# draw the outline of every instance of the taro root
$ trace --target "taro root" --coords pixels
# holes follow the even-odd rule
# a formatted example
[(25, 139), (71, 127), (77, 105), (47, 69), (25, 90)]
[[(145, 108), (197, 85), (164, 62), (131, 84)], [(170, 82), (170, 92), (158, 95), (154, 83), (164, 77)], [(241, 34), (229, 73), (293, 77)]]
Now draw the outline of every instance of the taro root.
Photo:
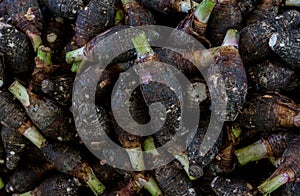
[(28, 140), (20, 134), (13, 128), (2, 126), (1, 132), (1, 136), (2, 142), (3, 143), (6, 154), (6, 161), (5, 163), (7, 168), (11, 170), (15, 169), (16, 168), (18, 163), (21, 158), (24, 151), (26, 150), (25, 147), (28, 143)]
[(241, 114), (238, 121), (245, 127), (250, 129), (254, 129), (260, 132), (269, 132), (281, 129), (293, 127), (300, 127), (299, 120), (299, 113), (300, 111), (299, 106), (294, 101), (287, 97), (279, 94), (273, 94), (257, 95), (253, 94), (241, 112)]
[(210, 47), (210, 43), (205, 37), (206, 30), (209, 19), (213, 9), (216, 4), (215, 0), (203, 0), (197, 7), (197, 8), (190, 13), (178, 24), (177, 29), (186, 33), (193, 36), (202, 43)]
[(300, 64), (300, 34), (299, 29), (295, 29), (288, 32), (279, 32), (272, 34), (269, 41), (269, 45), (270, 47), (279, 57), (293, 68), (299, 68)]
[(194, 6), (198, 5), (198, 3), (194, 1), (186, 0), (176, 0), (172, 1), (166, 0), (141, 0), (141, 2), (149, 8), (161, 13), (168, 14), (176, 12), (184, 12), (188, 13), (193, 7)]
[(115, 10), (115, 6), (116, 0), (109, 0), (103, 1), (95, 0), (91, 0), (86, 6), (84, 9), (80, 10), (76, 19), (75, 28), (75, 34), (73, 38), (74, 46), (75, 44), (75, 49), (83, 46), (87, 43), (94, 37), (98, 34), (106, 30), (114, 25)]
[(41, 85), (42, 81), (49, 77), (49, 75), (55, 71), (57, 67), (58, 66), (53, 65), (52, 62), (51, 58), (52, 56), (52, 52), (50, 48), (44, 46), (40, 46), (38, 49), (37, 53), (37, 57), (35, 57), (35, 66), (33, 71), (31, 80), (29, 86), (29, 91), (40, 92), (41, 92)]
[(98, 160), (96, 161), (91, 162), (91, 166), (95, 174), (103, 183), (108, 185), (111, 183), (113, 183), (120, 180), (123, 177), (119, 171), (119, 169), (107, 164), (105, 160), (101, 160), (101, 161)]
[(147, 161), (152, 161), (157, 168), (154, 169), (154, 176), (164, 195), (196, 195), (195, 191), (191, 183), (191, 182), (180, 164), (177, 160), (173, 160), (173, 161), (167, 164), (163, 165), (160, 163), (162, 163), (160, 159), (164, 159), (164, 157), (157, 151), (152, 137), (150, 137), (144, 141), (143, 145), (145, 150), (151, 158)]
[(30, 38), (34, 51), (37, 51), (38, 47), (42, 44), (41, 36), (42, 24), (42, 18), (38, 0), (5, 0), (6, 7), (8, 14), (11, 18), (12, 19), (11, 23), (17, 28), (21, 30)]
[(295, 72), (287, 67), (284, 62), (283, 62), (279, 59), (275, 58), (277, 59), (272, 59), (261, 62), (255, 65), (248, 68), (249, 79), (253, 84), (255, 88), (255, 89), (263, 91), (280, 91), (292, 89), (296, 87), (296, 85), (294, 85), (295, 80), (297, 80), (295, 77)]
[(21, 193), (32, 190), (33, 189), (37, 186), (38, 186), (40, 182), (53, 172), (54, 172), (54, 168), (52, 164), (47, 162), (43, 163), (37, 163), (39, 164), (33, 163), (29, 163), (25, 165), (20, 165), (12, 174), (9, 180), (6, 185), (6, 191), (9, 193)]
[(43, 3), (47, 6), (49, 10), (57, 16), (59, 16), (68, 19), (75, 19), (79, 11), (83, 9), (84, 7), (84, 1), (82, 0), (78, 0), (74, 1), (70, 0), (42, 0)]
[(242, 27), (242, 15), (240, 9), (237, 4), (239, 2), (236, 0), (219, 0), (213, 9), (211, 14), (209, 18), (207, 29), (207, 37), (214, 47), (215, 46), (220, 46), (222, 43), (226, 34), (227, 30), (231, 29), (235, 29), (240, 30)]
[(73, 83), (74, 79), (71, 77), (64, 75), (66, 76), (58, 76), (49, 78), (42, 81), (41, 85), (41, 89), (44, 93), (48, 95), (54, 100), (58, 103), (62, 105), (69, 105), (71, 102), (72, 97)]
[(240, 52), (243, 60), (246, 64), (259, 61), (265, 59), (270, 55), (272, 50), (268, 46), (269, 40), (273, 33), (278, 32), (289, 31), (293, 28), (296, 28), (300, 23), (300, 13), (295, 10), (290, 10), (283, 13), (283, 14), (271, 19), (256, 22), (245, 27), (241, 30), (240, 35), (241, 39), (240, 40)]
[(242, 195), (256, 195), (257, 193), (256, 189), (250, 184), (244, 180), (235, 178), (230, 178), (230, 179), (219, 176), (216, 176), (211, 183), (211, 187), (217, 196), (230, 195), (237, 195), (235, 196)]
[(248, 25), (252, 23), (254, 23), (258, 21), (267, 19), (271, 19), (277, 16), (280, 5), (282, 1), (283, 0), (262, 0), (255, 10), (248, 16), (246, 20), (247, 24)]
[(223, 42), (217, 53), (214, 57), (214, 64), (209, 67), (208, 74), (208, 87), (209, 87), (212, 99), (212, 104), (213, 110), (219, 120), (220, 119), (227, 121), (234, 121), (242, 108), (245, 102), (246, 97), (248, 88), (247, 83), (247, 78), (242, 59), (239, 53), (238, 46), (238, 34), (237, 30), (230, 29), (227, 32)]
[(43, 140), (39, 139), (43, 137), (36, 128), (28, 118), (25, 112), (22, 108), (22, 107), (19, 103), (15, 101), (13, 97), (8, 91), (4, 90), (0, 92), (0, 121), (2, 125), (15, 129), (22, 135), (26, 137), (28, 139), (34, 144), (38, 146), (40, 146), (43, 144)]
[(244, 19), (245, 18), (256, 8), (256, 7), (259, 1), (257, 0), (239, 0), (238, 3), (238, 5), (240, 9)]
[(125, 14), (125, 24), (132, 26), (139, 26), (148, 25), (152, 25), (156, 22), (155, 21), (154, 17), (151, 12), (147, 9), (137, 0), (122, 0), (122, 2)]
[(49, 195), (66, 196), (64, 195), (72, 196), (79, 195), (79, 188), (76, 183), (75, 179), (69, 176), (61, 174), (59, 174), (49, 177), (45, 180), (37, 187), (33, 190), (19, 195), (20, 196), (32, 196)]
[(282, 161), (278, 167), (270, 177), (261, 184), (258, 188), (259, 191), (264, 194), (269, 194), (281, 186), (289, 182), (296, 182), (299, 178), (300, 158), (299, 153), (300, 147), (299, 149), (300, 136), (298, 135), (288, 144), (282, 156)]
[(71, 114), (51, 101), (45, 98), (39, 96), (29, 91), (16, 80), (9, 88), (9, 89), (23, 105), (25, 109), (27, 114), (35, 125), (39, 128), (41, 132), (45, 134), (46, 136), (56, 140), (63, 141), (77, 141), (75, 127), (72, 116)]
[(254, 143), (250, 145), (243, 148), (239, 149), (234, 152), (237, 158), (238, 162), (242, 165), (244, 165), (252, 161), (255, 161), (272, 156), (276, 157), (281, 156), (283, 152), (286, 148), (288, 144), (295, 136), (295, 134), (290, 132), (286, 132), (288, 133), (284, 133), (272, 134), (261, 138), (261, 139)]
[(33, 63), (32, 57), (33, 53), (32, 49), (30, 45), (30, 42), (26, 36), (26, 35), (19, 31), (11, 25), (0, 22), (0, 52), (4, 54), (2, 54), (1, 62), (2, 66), (5, 65), (5, 71), (7, 75), (6, 79), (17, 78), (25, 82), (29, 81), (28, 80), (28, 75), (32, 69)]

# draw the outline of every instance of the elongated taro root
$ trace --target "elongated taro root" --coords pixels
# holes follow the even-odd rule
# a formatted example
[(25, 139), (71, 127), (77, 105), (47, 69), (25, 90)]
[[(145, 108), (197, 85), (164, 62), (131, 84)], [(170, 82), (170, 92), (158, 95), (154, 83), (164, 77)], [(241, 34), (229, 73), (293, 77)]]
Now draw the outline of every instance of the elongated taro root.
[(70, 1), (72, 0), (42, 0), (43, 3), (48, 7), (51, 12), (58, 16), (69, 19), (75, 19), (79, 11), (83, 9), (84, 7), (84, 1), (82, 0)]
[(212, 105), (214, 113), (216, 114), (218, 119), (221, 119), (227, 121), (234, 121), (242, 108), (245, 102), (248, 88), (247, 83), (247, 78), (242, 59), (239, 53), (238, 46), (238, 40), (239, 35), (237, 30), (230, 29), (227, 32), (223, 42), (217, 53), (214, 57), (214, 64), (211, 65), (208, 71), (208, 87), (209, 87), (212, 99)]
[(300, 64), (300, 34), (299, 29), (295, 29), (288, 32), (279, 32), (272, 34), (269, 41), (269, 45), (270, 47), (279, 57), (293, 68), (299, 68)]
[(26, 35), (19, 31), (14, 27), (8, 24), (0, 22), (0, 50), (4, 58), (2, 58), (2, 65), (5, 64), (5, 71), (7, 75), (7, 80), (11, 78), (17, 78), (25, 82), (28, 82), (28, 75), (32, 69), (33, 65), (33, 59), (31, 58), (33, 55), (33, 51), (30, 45), (30, 42), (26, 36)]
[(285, 150), (288, 145), (289, 142), (294, 138), (295, 134), (290, 132), (285, 133), (273, 134), (263, 137), (261, 139), (254, 143), (250, 145), (243, 148), (239, 149), (234, 152), (237, 158), (238, 162), (242, 165), (244, 165), (252, 161), (255, 161), (272, 156), (278, 157), (282, 155), (283, 151)]
[(138, 0), (122, 0), (122, 2), (125, 14), (126, 15), (125, 20), (125, 24), (132, 26), (155, 25), (155, 21), (154, 17), (150, 11), (143, 6), (145, 5), (141, 4)]
[(300, 110), (298, 105), (294, 101), (287, 97), (279, 94), (266, 94), (264, 95), (254, 95), (250, 98), (245, 106), (242, 111), (238, 121), (241, 122), (241, 125), (247, 128), (251, 129), (255, 129), (260, 132), (268, 132), (291, 127), (300, 127), (299, 120), (299, 114)]
[(169, 14), (172, 12), (184, 12), (188, 13), (188, 11), (198, 4), (197, 2), (188, 0), (176, 0), (172, 1), (166, 0), (141, 0), (141, 2), (149, 8), (164, 14)]
[(83, 46), (94, 37), (98, 34), (106, 30), (114, 25), (115, 10), (115, 6), (116, 0), (107, 0), (103, 1), (95, 0), (91, 0), (86, 7), (79, 12), (77, 18), (76, 17), (75, 30), (75, 36), (74, 34), (73, 42), (75, 42), (75, 49)]
[(207, 36), (213, 46), (217, 46), (221, 45), (224, 38), (228, 29), (235, 29), (240, 30), (242, 27), (242, 15), (239, 7), (238, 6), (238, 1), (236, 0), (219, 0), (213, 9), (211, 14), (209, 18), (207, 29)]
[(52, 176), (43, 181), (40, 185), (33, 190), (19, 195), (20, 196), (30, 196), (49, 195), (56, 195), (60, 196), (67, 195), (78, 195), (79, 193), (79, 188), (76, 184), (76, 180), (73, 178), (69, 176), (61, 174), (57, 174), (57, 175)]
[(257, 193), (257, 190), (250, 184), (244, 180), (239, 179), (235, 178), (230, 178), (230, 179), (219, 176), (216, 176), (211, 183), (211, 186), (213, 190), (217, 196), (230, 195), (245, 195), (249, 196), (258, 194)]
[(42, 18), (38, 0), (5, 0), (6, 7), (8, 14), (12, 19), (12, 24), (22, 31), (30, 38), (34, 51), (37, 51), (38, 47), (42, 44), (41, 36), (42, 24)]
[(173, 161), (165, 165), (161, 165), (160, 159), (164, 158), (156, 149), (155, 145), (153, 141), (153, 138), (149, 137), (149, 138), (145, 140), (143, 144), (144, 148), (145, 151), (153, 158), (148, 161), (153, 161), (154, 165), (155, 165), (159, 168), (154, 169), (154, 174), (158, 184), (162, 190), (163, 194), (166, 195), (190, 195), (188, 196), (196, 195), (196, 193), (191, 183), (191, 182), (180, 164), (177, 160), (173, 160)]
[(50, 100), (40, 97), (34, 93), (30, 92), (23, 86), (19, 82), (15, 81), (9, 88), (9, 89), (22, 104), (24, 107), (28, 116), (29, 116), (32, 121), (46, 136), (56, 140), (63, 141), (77, 141), (75, 127), (72, 116), (71, 114), (67, 112), (62, 108), (58, 106)]
[(5, 62), (4, 55), (2, 54), (0, 54), (0, 89), (5, 83), (5, 79), (6, 81), (5, 74)]
[(247, 24), (248, 25), (252, 23), (254, 23), (258, 21), (268, 19), (268, 20), (273, 18), (277, 16), (280, 5), (282, 1), (283, 0), (262, 0), (255, 10), (248, 16), (246, 20)]
[(25, 149), (25, 147), (28, 143), (28, 140), (20, 134), (13, 128), (2, 126), (1, 132), (1, 136), (2, 142), (3, 143), (6, 154), (6, 161), (5, 163), (7, 168), (11, 170), (15, 169), (16, 168), (19, 161), (20, 160)]
[(300, 136), (298, 135), (288, 144), (282, 156), (282, 161), (278, 167), (272, 175), (258, 187), (258, 189), (261, 193), (265, 194), (269, 194), (281, 186), (289, 182), (296, 182), (299, 178), (300, 159), (299, 152), (300, 148), (299, 147), (300, 140)]
[(240, 52), (244, 62), (246, 64), (259, 61), (267, 58), (271, 54), (271, 50), (268, 44), (269, 40), (273, 33), (278, 32), (289, 31), (294, 28), (296, 28), (299, 23), (300, 25), (300, 13), (295, 10), (289, 10), (278, 16), (272, 19), (265, 20), (256, 22), (245, 27), (241, 30), (240, 35), (241, 39), (240, 40)]
[(33, 189), (43, 180), (54, 171), (54, 166), (50, 163), (47, 162), (43, 163), (37, 163), (39, 164), (33, 163), (28, 163), (25, 165), (21, 165), (14, 171), (6, 185), (6, 191), (9, 193), (21, 193), (32, 190)]

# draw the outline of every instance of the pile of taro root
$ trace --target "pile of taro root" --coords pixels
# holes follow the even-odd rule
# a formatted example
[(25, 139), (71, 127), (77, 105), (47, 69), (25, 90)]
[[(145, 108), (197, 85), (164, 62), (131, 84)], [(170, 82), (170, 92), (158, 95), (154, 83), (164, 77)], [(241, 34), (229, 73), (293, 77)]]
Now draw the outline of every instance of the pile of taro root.
[[(0, 195), (117, 195), (121, 196), (142, 195), (300, 195), (300, 86), (300, 0), (103, 0), (0, 0), (0, 126), (1, 130), (0, 161)], [(158, 47), (152, 43), (162, 43), (167, 39), (154, 29), (146, 29), (150, 24), (171, 27), (174, 31), (170, 36), (172, 47)], [(110, 61), (107, 66), (94, 67), (92, 61), (103, 62), (118, 48), (132, 47)], [(170, 70), (158, 63), (166, 63), (184, 75), (188, 82), (174, 81), (168, 74)], [(126, 129), (138, 131), (138, 125), (147, 125), (159, 130), (151, 134), (134, 134)], [(188, 131), (183, 123), (186, 112), (192, 117), (197, 116), (195, 129)], [(121, 31), (125, 32), (144, 25), (132, 34), (123, 36), (121, 40), (113, 39), (107, 44), (102, 44)], [(126, 152), (119, 156), (109, 145), (104, 135)], [(127, 82), (126, 78), (135, 78), (141, 83), (131, 92), (132, 83)], [(158, 150), (173, 141), (176, 145), (167, 149), (168, 156)], [(156, 113), (151, 106), (159, 102), (163, 113)], [(109, 163), (115, 161), (123, 162), (125, 169)], [(93, 95), (93, 108), (85, 99)], [(119, 120), (127, 123), (125, 127), (118, 124)], [(180, 85), (177, 90), (167, 84)], [(157, 76), (167, 83), (155, 81)], [(175, 90), (183, 91), (179, 97)], [(128, 96), (128, 100), (116, 101)], [(184, 148), (179, 147), (184, 143), (188, 145)], [(202, 145), (205, 141), (212, 145)], [(90, 109), (94, 115), (87, 114)], [(90, 85), (95, 80), (96, 85)]]

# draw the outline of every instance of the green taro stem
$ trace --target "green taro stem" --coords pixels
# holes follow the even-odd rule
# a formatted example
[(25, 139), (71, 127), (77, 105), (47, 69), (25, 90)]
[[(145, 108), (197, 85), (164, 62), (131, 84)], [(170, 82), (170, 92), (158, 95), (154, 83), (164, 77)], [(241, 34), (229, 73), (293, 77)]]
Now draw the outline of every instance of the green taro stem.
[(47, 66), (52, 65), (52, 59), (51, 61), (52, 53), (50, 49), (50, 48), (44, 46), (40, 46), (38, 49), (37, 53), (37, 57), (45, 63), (42, 65), (49, 67)]
[(33, 191), (29, 191), (18, 195), (19, 196), (31, 196), (31, 192)]
[(197, 7), (194, 13), (195, 18), (196, 17), (199, 22), (206, 23), (208, 22), (210, 16), (213, 9), (216, 4), (217, 3), (213, 0), (203, 0)]
[(229, 29), (226, 33), (225, 37), (223, 41), (222, 46), (233, 46), (237, 48), (239, 47), (239, 34), (237, 30), (235, 29)]
[(163, 195), (162, 192), (159, 187), (157, 183), (153, 177), (151, 177), (147, 180), (142, 178), (138, 178), (138, 183), (142, 185), (152, 196), (161, 196)]
[(87, 184), (96, 196), (99, 195), (100, 195), (104, 192), (105, 188), (105, 187), (99, 180), (96, 176), (91, 168), (89, 168), (88, 176), (88, 180), (86, 182)]
[(30, 102), (29, 95), (26, 88), (21, 84), (17, 81), (14, 82), (10, 85), (9, 90), (22, 104), (25, 108), (26, 107), (30, 106)]
[(265, 158), (269, 155), (268, 154), (266, 147), (262, 142), (261, 140), (258, 141), (250, 145), (240, 149), (237, 150), (233, 153), (236, 155), (238, 162), (242, 165), (244, 165), (252, 161), (261, 160), (259, 159)]
[(114, 21), (115, 25), (116, 25), (120, 24), (123, 20), (125, 16), (124, 13), (123, 9), (118, 9), (116, 12)]
[(288, 6), (299, 6), (300, 8), (300, 1), (298, 0), (285, 0), (285, 5)]
[(75, 61), (77, 62), (73, 62), (71, 70), (73, 72), (79, 73), (81, 69), (82, 63), (84, 62), (80, 61)]
[(134, 169), (138, 171), (142, 171), (146, 169), (145, 168), (143, 156), (143, 152), (141, 148), (139, 147), (135, 148), (127, 149), (126, 150), (129, 156), (131, 164), (133, 168)]
[(232, 127), (231, 130), (231, 132), (235, 139), (240, 137), (240, 136), (242, 132), (243, 131), (239, 128), (236, 128)]
[(157, 155), (159, 155), (159, 153), (156, 149), (154, 141), (154, 138), (151, 136), (149, 136), (145, 141), (144, 139), (143, 145), (143, 149), (149, 153), (150, 153), (156, 156)]
[(74, 62), (75, 61), (81, 61), (85, 59), (84, 48), (84, 46), (82, 47), (72, 51), (67, 52), (66, 55), (66, 62), (70, 64)]
[(146, 35), (144, 31), (143, 33), (141, 33), (134, 38), (132, 40), (134, 46), (137, 53), (138, 59), (143, 59), (147, 57), (152, 56), (155, 54), (148, 41)]
[(1, 177), (0, 179), (0, 189), (2, 189), (5, 185)]
[(32, 126), (26, 130), (23, 134), (26, 138), (30, 140), (36, 147), (41, 148), (45, 145), (46, 140), (37, 129), (35, 126)]
[(289, 175), (286, 173), (282, 173), (284, 174), (280, 174), (272, 178), (267, 180), (261, 184), (258, 188), (259, 192), (260, 192), (265, 195), (268, 195), (274, 191), (281, 186), (289, 182)]
[(42, 43), (42, 40), (40, 36), (31, 32), (28, 30), (27, 29), (26, 34), (30, 39), (33, 46), (34, 51), (37, 52), (37, 51), (40, 45), (41, 47)]
[(198, 179), (190, 175), (189, 170), (189, 162), (188, 158), (187, 151), (183, 152), (182, 154), (178, 155), (175, 156), (176, 159), (180, 162), (184, 169), (190, 180), (194, 180)]

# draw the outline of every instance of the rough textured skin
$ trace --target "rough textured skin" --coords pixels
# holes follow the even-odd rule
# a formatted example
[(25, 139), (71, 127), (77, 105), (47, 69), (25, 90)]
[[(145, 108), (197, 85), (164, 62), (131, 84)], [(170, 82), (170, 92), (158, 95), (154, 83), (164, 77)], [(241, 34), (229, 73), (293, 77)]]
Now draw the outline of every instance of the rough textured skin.
[(28, 119), (24, 110), (20, 104), (13, 98), (12, 94), (5, 90), (1, 91), (0, 92), (0, 119), (1, 123), (7, 125), (8, 127), (18, 129), (24, 122), (28, 120)]
[(226, 34), (227, 30), (232, 29), (240, 30), (242, 27), (242, 15), (240, 9), (237, 4), (237, 1), (226, 0), (219, 3), (217, 3), (213, 9), (208, 22), (207, 31), (207, 36), (213, 46), (219, 46), (221, 45)]
[(58, 103), (62, 105), (68, 105), (71, 103), (73, 86), (73, 78), (68, 76), (55, 76), (57, 77), (52, 77), (43, 81), (41, 85), (41, 90), (48, 95)]
[(132, 26), (155, 25), (155, 21), (154, 17), (151, 12), (142, 5), (139, 1), (135, 0), (130, 0), (125, 3), (123, 3), (123, 7), (126, 15), (125, 24)]
[(213, 190), (217, 196), (222, 196), (226, 195), (237, 196), (242, 195), (249, 196), (256, 195), (257, 192), (253, 186), (247, 182), (243, 180), (239, 179), (234, 179), (236, 178), (231, 179), (227, 179), (220, 176), (216, 176), (218, 177), (215, 177), (211, 184), (211, 186)]
[(269, 94), (263, 95), (254, 95), (250, 98), (245, 106), (242, 111), (240, 117), (239, 115), (239, 120), (243, 126), (252, 129), (256, 129), (257, 131), (264, 132), (272, 131), (276, 130), (290, 127), (294, 126), (294, 121), (293, 123), (294, 116), (298, 114), (300, 110), (298, 105), (294, 103), (294, 101), (282, 95), (276, 94)]
[(283, 13), (283, 15), (278, 16), (275, 18), (267, 20), (259, 21), (243, 28), (240, 33), (240, 52), (244, 63), (256, 62), (260, 60), (266, 59), (270, 54), (271, 50), (269, 47), (269, 40), (272, 34), (276, 32), (290, 31), (292, 28), (296, 28), (300, 23), (300, 13), (295, 10), (290, 10)]
[(28, 164), (25, 166), (21, 166), (14, 171), (11, 177), (6, 185), (6, 191), (9, 193), (23, 193), (27, 191), (29, 191), (33, 189), (44, 179), (55, 170), (52, 164), (48, 163), (40, 163), (38, 164)]
[(284, 61), (289, 64), (292, 68), (299, 68), (300, 66), (300, 34), (299, 29), (295, 29), (288, 32), (282, 32), (274, 34), (273, 35), (271, 39), (275, 39), (276, 36), (276, 41), (274, 45), (272, 46), (271, 47), (274, 52)]
[(76, 46), (81, 47), (98, 34), (104, 31), (113, 26), (114, 22), (115, 12), (115, 5), (116, 1), (114, 0), (101, 0), (103, 1), (95, 0), (91, 0), (87, 6), (79, 12), (79, 13), (76, 20), (75, 29), (75, 34), (74, 38), (75, 40)]
[(47, 195), (66, 196), (75, 196), (79, 195), (78, 190), (78, 186), (77, 186), (75, 181), (72, 177), (60, 174), (53, 176), (48, 178), (41, 183), (36, 189), (31, 192), (32, 195), (39, 196)]
[(280, 91), (289, 89), (295, 87), (291, 84), (295, 77), (295, 72), (287, 67), (286, 67), (285, 63), (280, 62), (282, 61), (274, 60), (267, 60), (257, 64), (248, 68), (248, 72), (250, 81), (252, 82), (256, 89), (264, 91)]
[(258, 0), (239, 0), (238, 3), (238, 5), (242, 13), (243, 17), (247, 17), (256, 7), (258, 3)]
[(53, 13), (58, 16), (69, 19), (73, 19), (77, 17), (78, 12), (84, 8), (84, 2), (81, 0), (42, 0), (42, 1), (49, 9)]
[(154, 175), (158, 184), (160, 187), (164, 195), (170, 196), (177, 195), (189, 196), (193, 196), (197, 195), (191, 183), (186, 174), (180, 165), (181, 164), (177, 161), (175, 160), (170, 163), (154, 170)]
[(13, 24), (19, 29), (26, 33), (26, 31), (30, 31), (31, 33), (39, 35), (41, 34), (42, 26), (42, 17), (40, 9), (38, 0), (5, 0), (4, 2), (6, 3), (6, 7), (8, 14), (12, 19), (12, 24)]
[[(215, 145), (210, 149), (204, 149), (208, 151), (205, 155), (200, 148), (202, 141), (203, 143), (204, 136), (207, 137), (207, 135), (205, 136), (207, 129), (208, 128), (199, 128), (195, 136), (190, 144), (188, 148), (188, 155), (190, 168), (189, 171), (190, 175), (195, 177), (197, 178), (203, 175), (203, 168), (206, 166), (214, 159), (218, 152), (221, 146), (222, 134), (218, 135), (210, 135), (211, 137), (210, 136), (211, 139), (207, 142), (211, 142)], [(215, 139), (212, 138), (217, 138)]]
[(63, 141), (76, 141), (76, 134), (75, 127), (71, 113), (64, 111), (64, 109), (60, 107), (56, 104), (50, 100), (39, 97), (33, 93), (29, 93), (31, 104), (25, 108), (28, 115), (34, 124), (48, 137), (56, 140)]
[(6, 154), (6, 161), (5, 163), (7, 168), (11, 170), (15, 169), (25, 149), (25, 146), (28, 145), (29, 142), (25, 137), (18, 133), (16, 129), (11, 128), (3, 126), (2, 127), (1, 131), (1, 135), (2, 143), (3, 143)]
[[(244, 68), (241, 56), (239, 55), (239, 51), (233, 46), (222, 46), (214, 58), (216, 63), (211, 65), (208, 71), (208, 87), (210, 88), (212, 100), (213, 100), (212, 105), (214, 113), (216, 114), (218, 119), (222, 119), (226, 121), (234, 121), (242, 108), (246, 100), (247, 90), (248, 90), (247, 79), (246, 73)], [(224, 85), (222, 88), (219, 81), (223, 81)], [(224, 99), (227, 103), (226, 108), (224, 106)]]
[(280, 5), (282, 1), (283, 0), (262, 0), (255, 10), (247, 17), (246, 21), (247, 25), (254, 23), (258, 21), (267, 19), (271, 19), (277, 16)]
[(4, 59), (7, 75), (10, 79), (15, 77), (27, 83), (28, 78), (27, 76), (33, 68), (33, 51), (29, 40), (26, 35), (19, 31), (14, 27), (10, 25), (0, 22), (0, 52), (4, 54)]
[(180, 7), (182, 0), (141, 0), (141, 2), (149, 8), (154, 10), (160, 12), (160, 13), (169, 14), (173, 12), (180, 12)]
[(4, 57), (5, 58), (3, 54), (0, 54), (0, 81), (1, 85), (0, 83), (0, 88), (6, 83), (5, 72), (5, 61)]

